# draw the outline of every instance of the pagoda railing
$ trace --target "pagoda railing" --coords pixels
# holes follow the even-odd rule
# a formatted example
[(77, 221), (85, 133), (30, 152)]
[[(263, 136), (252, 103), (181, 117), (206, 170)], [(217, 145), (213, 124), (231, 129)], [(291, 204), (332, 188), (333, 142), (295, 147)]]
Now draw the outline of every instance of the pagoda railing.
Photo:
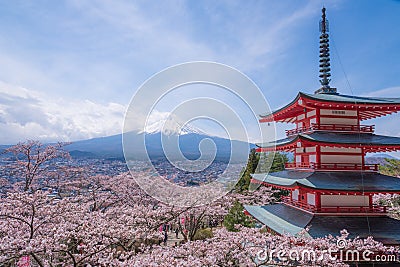
[(281, 196), (281, 200), (282, 202), (299, 208), (314, 212), (316, 211), (316, 206), (309, 204), (298, 201), (296, 201), (292, 200), (290, 196)]
[(334, 124), (316, 124), (314, 123), (310, 125), (312, 126), (306, 127), (301, 127), (289, 130), (286, 130), (286, 134), (287, 136), (291, 136), (302, 133), (316, 131), (326, 131), (345, 132), (366, 133), (373, 133), (375, 129), (375, 125), (356, 125)]
[(319, 207), (319, 208), (314, 205), (309, 204), (298, 201), (293, 200), (288, 196), (282, 196), (281, 199), (282, 202), (295, 207), (316, 213), (387, 213), (387, 206), (380, 206), (374, 205), (370, 207), (371, 206), (329, 206)]
[(313, 165), (308, 163), (289, 162), (285, 164), (285, 168), (288, 169), (313, 169)]
[(324, 213), (387, 213), (387, 207), (385, 206), (375, 206), (375, 205), (371, 207), (367, 206), (329, 206), (323, 207), (316, 209), (317, 212)]
[(286, 163), (285, 166), (286, 169), (309, 169), (322, 171), (326, 170), (333, 171), (368, 171), (377, 172), (379, 169), (379, 164), (368, 164), (346, 163), (304, 163), (292, 162), (290, 163)]

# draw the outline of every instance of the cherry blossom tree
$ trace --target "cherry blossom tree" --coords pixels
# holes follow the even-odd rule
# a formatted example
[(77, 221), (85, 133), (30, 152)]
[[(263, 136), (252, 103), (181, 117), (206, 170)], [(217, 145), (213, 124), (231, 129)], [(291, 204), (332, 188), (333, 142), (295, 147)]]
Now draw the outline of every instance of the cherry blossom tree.
[[(395, 253), (395, 248), (386, 248), (380, 243), (375, 241), (371, 238), (363, 239), (348, 239), (348, 233), (344, 231), (335, 237), (331, 236), (313, 239), (308, 236), (304, 233), (296, 237), (287, 235), (280, 236), (267, 233), (259, 229), (249, 228), (240, 228), (238, 232), (230, 232), (223, 228), (214, 231), (214, 237), (204, 241), (189, 242), (177, 247), (156, 247), (136, 255), (123, 263), (119, 262), (114, 264), (120, 266), (317, 266), (350, 266), (345, 262), (341, 262), (337, 255), (340, 250), (356, 250), (361, 252), (368, 250), (378, 253)], [(338, 246), (338, 240), (345, 240), (345, 247)], [(305, 257), (301, 257), (303, 250), (312, 255), (304, 253)], [(287, 252), (279, 256), (280, 251)], [(294, 254), (289, 256), (289, 252)]]
[[(39, 266), (226, 266), (262, 266), (267, 261), (268, 265), (294, 265), (309, 266), (317, 264), (325, 266), (346, 266), (346, 264), (331, 258), (325, 251), (329, 249), (338, 249), (338, 240), (346, 240), (346, 249), (370, 250), (388, 253), (394, 252), (394, 248), (387, 248), (370, 238), (364, 239), (348, 239), (348, 232), (344, 231), (338, 236), (312, 239), (305, 232), (296, 237), (274, 235), (262, 229), (247, 228), (236, 225), (238, 232), (230, 232), (219, 224), (235, 202), (244, 204), (263, 205), (274, 202), (274, 190), (263, 186), (253, 192), (229, 193), (209, 205), (186, 207), (177, 207), (162, 203), (145, 193), (138, 185), (135, 179), (148, 174), (139, 172), (132, 174), (126, 172), (116, 176), (94, 175), (88, 166), (83, 168), (64, 165), (54, 168), (53, 161), (58, 158), (63, 159), (68, 156), (63, 150), (63, 145), (53, 146), (44, 146), (37, 142), (29, 141), (20, 144), (9, 150), (17, 158), (14, 162), (17, 175), (24, 178), (23, 186), (1, 196), (0, 207), (0, 266), (14, 266), (23, 259)], [(275, 249), (284, 251), (314, 249), (318, 259), (281, 259), (277, 255), (267, 258), (260, 257), (261, 253)], [(160, 230), (164, 224), (179, 228), (185, 242), (173, 247), (160, 245), (162, 236)], [(212, 226), (213, 237), (202, 240), (194, 241), (196, 235), (202, 227)], [(45, 187), (53, 188), (57, 194), (44, 190)], [(218, 227), (208, 223), (218, 221)], [(395, 201), (386, 197), (386, 201)]]
[[(215, 219), (221, 220), (228, 210), (231, 202), (239, 197), (227, 196), (212, 205), (196, 207), (172, 207), (159, 202), (154, 199), (141, 190), (131, 175), (125, 173), (114, 177), (104, 176), (93, 176), (67, 182), (63, 185), (65, 194), (58, 195), (57, 199), (49, 196), (49, 192), (39, 190), (23, 192), (8, 193), (0, 205), (0, 262), (7, 263), (12, 263), (25, 256), (30, 256), (34, 262), (40, 266), (67, 264), (74, 266), (81, 266), (87, 264), (98, 265), (100, 261), (109, 257), (118, 259), (124, 255), (133, 255), (143, 250), (144, 245), (148, 248), (158, 242), (160, 233), (159, 228), (164, 224), (177, 224), (186, 240), (193, 240), (196, 233), (206, 220)], [(83, 177), (77, 174), (76, 178)]]
[[(137, 240), (148, 240), (158, 236), (154, 226), (156, 222), (149, 223), (149, 218), (157, 218), (153, 213), (159, 213), (159, 211), (150, 209), (142, 202), (138, 202), (136, 206), (129, 205), (105, 187), (100, 187), (101, 183), (108, 183), (110, 177), (101, 176), (91, 180), (86, 190), (75, 196), (67, 196), (59, 200), (49, 197), (48, 192), (43, 191), (8, 193), (5, 199), (0, 204), (0, 263), (14, 263), (23, 256), (30, 256), (34, 262), (40, 266), (69, 265), (75, 266), (96, 265), (111, 255), (115, 258), (122, 251), (134, 251), (138, 247)], [(141, 195), (140, 191), (132, 194)]]
[[(199, 241), (192, 241), (192, 234), (187, 233), (187, 242), (176, 247), (159, 246), (159, 225), (172, 222), (193, 213), (192, 225), (196, 225), (206, 216), (220, 216), (228, 211), (227, 202), (235, 200), (244, 196), (228, 195), (218, 203), (204, 207), (182, 208), (172, 207), (158, 202), (143, 192), (129, 174), (125, 173), (114, 177), (104, 176), (95, 176), (83, 183), (79, 182), (74, 188), (81, 186), (79, 194), (63, 195), (60, 200), (49, 196), (48, 192), (42, 191), (8, 193), (0, 203), (0, 265), (14, 265), (20, 258), (27, 257), (38, 266), (218, 266), (261, 266), (263, 262), (257, 253), (266, 248), (287, 251), (291, 250), (314, 249), (319, 257), (325, 250), (337, 247), (337, 238), (347, 239), (347, 233), (343, 232), (341, 236), (312, 239), (305, 234), (297, 237), (274, 235), (259, 229), (247, 228), (238, 228), (238, 232), (229, 232), (224, 228), (213, 229), (213, 238)], [(359, 239), (346, 241), (349, 248), (366, 248), (376, 251), (391, 251), (369, 238), (360, 245)], [(313, 265), (314, 261), (299, 259), (288, 261), (272, 257), (267, 264), (286, 265), (295, 264), (304, 266)], [(326, 266), (346, 266), (325, 256), (316, 263)], [(196, 226), (182, 225), (193, 232)], [(249, 195), (243, 198), (249, 200)]]
[(44, 145), (38, 141), (29, 140), (25, 142), (21, 142), (14, 146), (5, 149), (4, 153), (11, 153), (13, 156), (11, 166), (7, 167), (13, 170), (13, 174), (18, 178), (23, 178), (23, 191), (27, 191), (32, 188), (33, 184), (37, 179), (46, 175), (46, 172), (56, 165), (54, 159), (69, 158), (69, 153), (62, 148), (69, 143), (59, 143), (52, 145)]

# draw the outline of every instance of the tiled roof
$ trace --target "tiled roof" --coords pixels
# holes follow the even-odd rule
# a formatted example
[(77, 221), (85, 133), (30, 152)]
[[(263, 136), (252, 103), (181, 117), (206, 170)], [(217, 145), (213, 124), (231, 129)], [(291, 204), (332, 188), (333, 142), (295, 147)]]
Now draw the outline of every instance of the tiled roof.
[(367, 172), (340, 172), (334, 171), (330, 172), (324, 171), (306, 171), (287, 170), (283, 171), (264, 174), (253, 174), (252, 177), (256, 180), (265, 182), (269, 184), (286, 187), (303, 186), (310, 188), (325, 190), (354, 191), (377, 192), (400, 192), (400, 178), (385, 175), (377, 173)]
[(308, 98), (324, 101), (335, 102), (341, 102), (359, 104), (400, 104), (400, 98), (392, 98), (372, 97), (354, 96), (338, 94), (311, 94), (300, 92), (299, 95), (302, 95)]
[(353, 238), (357, 236), (364, 238), (369, 236), (373, 236), (375, 240), (383, 242), (385, 244), (400, 244), (400, 221), (386, 216), (373, 216), (368, 217), (362, 216), (327, 216), (313, 215), (304, 211), (282, 204), (275, 204), (264, 206), (245, 206), (245, 209), (256, 219), (274, 231), (280, 234), (285, 234), (298, 235), (304, 228), (309, 227), (308, 235), (312, 237), (323, 237), (328, 235), (339, 236), (341, 230), (345, 229), (350, 233), (349, 237)]
[(270, 142), (259, 144), (257, 146), (265, 148), (277, 146), (281, 146), (293, 143), (299, 139), (307, 140), (319, 143), (323, 143), (354, 144), (359, 145), (382, 146), (400, 146), (400, 137), (385, 136), (366, 133), (355, 134), (353, 133), (343, 133), (321, 132), (312, 132), (314, 133), (307, 134), (303, 133), (298, 135)]
[(274, 204), (276, 205), (258, 206), (249, 206), (245, 205), (244, 208), (255, 218), (262, 223), (267, 226), (274, 231), (280, 234), (287, 234), (296, 235), (304, 229), (312, 219), (313, 215), (309, 213), (296, 209), (292, 208), (282, 204)]
[[(336, 102), (353, 104), (357, 105), (365, 104), (370, 105), (368, 104), (375, 105), (400, 105), (400, 98), (388, 98), (376, 97), (358, 96), (354, 96), (338, 94), (310, 94), (302, 92), (299, 92), (295, 99), (288, 104), (272, 112), (274, 114), (286, 109), (291, 106), (295, 104), (300, 98), (306, 98), (323, 102)], [(261, 114), (260, 117), (266, 117), (272, 115), (269, 113), (267, 114)]]

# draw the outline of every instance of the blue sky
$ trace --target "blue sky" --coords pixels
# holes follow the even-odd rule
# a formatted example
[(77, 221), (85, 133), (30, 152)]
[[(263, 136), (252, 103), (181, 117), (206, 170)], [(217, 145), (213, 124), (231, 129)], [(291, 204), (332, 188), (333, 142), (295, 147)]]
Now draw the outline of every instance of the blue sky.
[[(400, 10), (400, 1), (388, 0), (288, 1), (122, 1), (0, 1), (0, 144), (12, 143), (29, 138), (47, 141), (62, 140), (75, 140), (120, 133), (126, 108), (136, 89), (150, 76), (169, 66), (189, 61), (215, 61), (229, 65), (243, 72), (258, 85), (266, 97), (272, 109), (278, 108), (292, 100), (299, 90), (313, 93), (318, 87), (318, 27), (322, 5), (326, 6), (330, 24), (332, 64), (332, 86), (337, 87), (339, 92), (345, 94), (400, 97), (400, 23), (398, 17)], [(399, 113), (370, 123), (376, 123), (378, 133), (400, 136)]]

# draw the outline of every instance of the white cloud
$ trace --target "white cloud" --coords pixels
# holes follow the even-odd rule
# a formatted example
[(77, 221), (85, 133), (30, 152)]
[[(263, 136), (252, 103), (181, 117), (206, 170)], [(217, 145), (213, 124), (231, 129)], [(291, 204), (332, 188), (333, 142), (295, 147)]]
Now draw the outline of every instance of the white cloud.
[[(113, 29), (113, 43), (123, 49), (125, 56), (145, 66), (158, 68), (193, 60), (213, 60), (229, 64), (246, 72), (258, 70), (267, 66), (272, 67), (276, 59), (281, 57), (298, 36), (290, 33), (296, 31), (299, 23), (320, 12), (320, 3), (316, 1), (309, 1), (304, 5), (290, 5), (276, 2), (240, 3), (228, 1), (222, 2), (205, 2), (194, 9), (195, 4), (182, 1), (159, 2), (156, 6), (140, 2), (120, 1), (116, 3), (108, 1), (71, 1), (70, 4), (84, 17), (85, 24), (96, 23), (99, 28)], [(247, 9), (252, 12), (241, 12)], [(82, 31), (78, 26), (77, 31)]]
[(52, 99), (44, 95), (34, 91), (0, 82), (0, 139), (2, 144), (13, 143), (27, 139), (37, 139), (45, 141), (69, 141), (104, 136), (121, 133), (123, 118), (125, 111), (125, 106), (115, 103), (100, 104), (87, 100), (78, 100)]
[[(0, 37), (0, 57), (3, 63), (0, 67), (0, 80), (42, 92), (54, 98), (59, 97), (90, 99), (95, 102), (112, 101), (126, 104), (136, 88), (152, 74), (174, 64), (194, 60), (214, 60), (231, 65), (250, 75), (252, 71), (267, 73), (266, 68), (271, 67), (286, 51), (288, 46), (294, 46), (293, 39), (298, 38), (293, 34), (298, 24), (307, 19), (310, 14), (319, 12), (319, 2), (308, 1), (306, 5), (280, 3), (276, 1), (243, 3), (223, 2), (205, 2), (198, 5), (194, 2), (172, 1), (158, 3), (121, 1), (116, 2), (106, 1), (83, 1), (73, 0), (67, 2), (64, 9), (52, 9), (53, 5), (39, 6), (29, 6), (25, 9), (17, 9), (28, 18), (43, 14), (39, 23), (4, 33)], [(90, 106), (89, 102), (81, 105)]]

